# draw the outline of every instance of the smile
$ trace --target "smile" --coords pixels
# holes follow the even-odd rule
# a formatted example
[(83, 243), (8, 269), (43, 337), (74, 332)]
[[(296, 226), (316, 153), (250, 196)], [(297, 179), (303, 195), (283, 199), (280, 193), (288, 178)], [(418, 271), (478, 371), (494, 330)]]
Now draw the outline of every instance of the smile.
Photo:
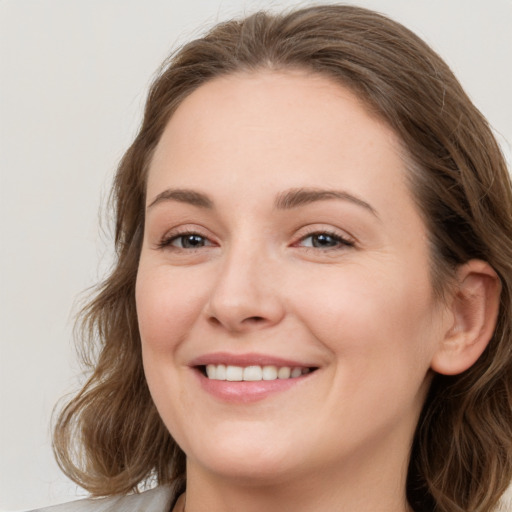
[(202, 389), (212, 396), (224, 403), (238, 403), (247, 404), (253, 402), (257, 402), (273, 395), (277, 395), (290, 389), (302, 386), (316, 375), (320, 367), (311, 361), (288, 359), (269, 354), (253, 353), (236, 354), (227, 352), (216, 352), (199, 356), (189, 362), (188, 366), (192, 369)]
[(246, 381), (271, 381), (280, 379), (282, 380), (298, 378), (311, 372), (312, 368), (302, 367), (297, 367), (268, 365), (262, 366), (258, 365), (240, 366), (221, 364), (209, 364), (203, 367), (203, 373), (211, 380), (215, 380), (235, 382)]

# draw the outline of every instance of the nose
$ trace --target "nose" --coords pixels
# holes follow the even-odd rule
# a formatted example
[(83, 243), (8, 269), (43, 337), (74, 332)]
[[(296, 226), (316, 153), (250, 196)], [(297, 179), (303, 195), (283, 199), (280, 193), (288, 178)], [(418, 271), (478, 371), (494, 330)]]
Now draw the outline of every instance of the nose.
[(281, 321), (285, 313), (285, 309), (276, 276), (276, 269), (270, 257), (262, 252), (234, 249), (224, 260), (218, 263), (221, 267), (212, 290), (205, 310), (209, 322), (215, 326), (222, 327), (231, 332), (238, 333), (274, 326)]

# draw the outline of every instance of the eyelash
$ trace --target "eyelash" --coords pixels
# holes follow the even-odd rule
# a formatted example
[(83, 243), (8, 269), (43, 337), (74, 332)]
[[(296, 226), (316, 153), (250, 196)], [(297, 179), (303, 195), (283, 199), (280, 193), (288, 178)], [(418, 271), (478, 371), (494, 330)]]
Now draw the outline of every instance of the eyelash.
[[(302, 247), (307, 250), (317, 250), (319, 249), (325, 251), (354, 247), (355, 245), (354, 241), (344, 237), (337, 233), (327, 230), (316, 230), (302, 236), (293, 246), (297, 246)], [(214, 245), (213, 243), (207, 244), (209, 238), (196, 231), (188, 230), (182, 232), (174, 233), (166, 236), (157, 244), (157, 248), (161, 249), (168, 248), (179, 250), (189, 251), (196, 250)], [(332, 239), (335, 245), (323, 247), (307, 246), (299, 245), (309, 238), (322, 235)], [(195, 236), (202, 239), (206, 243), (198, 247), (176, 247), (171, 244), (181, 238), (183, 244), (183, 240), (187, 237), (191, 237)]]
[[(171, 246), (173, 242), (179, 239), (184, 239), (187, 237), (195, 236), (207, 241), (208, 237), (204, 236), (196, 231), (188, 230), (187, 231), (179, 232), (164, 236), (160, 242), (156, 245), (159, 249), (170, 248), (178, 250), (196, 250), (205, 246), (205, 244), (197, 248), (191, 248), (177, 247)], [(213, 245), (211, 244), (206, 246)]]

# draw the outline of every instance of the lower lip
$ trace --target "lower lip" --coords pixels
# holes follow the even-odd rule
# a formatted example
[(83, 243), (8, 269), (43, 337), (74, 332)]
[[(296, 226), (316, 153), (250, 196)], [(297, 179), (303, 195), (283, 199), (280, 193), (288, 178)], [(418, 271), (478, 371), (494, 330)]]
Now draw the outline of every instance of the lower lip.
[(202, 387), (206, 392), (223, 401), (235, 403), (249, 403), (262, 400), (270, 396), (287, 390), (304, 382), (305, 380), (310, 378), (313, 372), (296, 378), (269, 380), (271, 381), (228, 381), (209, 379), (196, 369), (195, 371)]

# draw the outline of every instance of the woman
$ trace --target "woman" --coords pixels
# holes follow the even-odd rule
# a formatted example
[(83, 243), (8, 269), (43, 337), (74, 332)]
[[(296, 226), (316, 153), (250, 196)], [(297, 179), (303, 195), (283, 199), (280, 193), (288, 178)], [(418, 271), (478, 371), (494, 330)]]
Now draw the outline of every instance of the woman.
[[(512, 478), (511, 344), (512, 224), (511, 187), (504, 160), (488, 126), (439, 57), (406, 28), (371, 11), (349, 6), (319, 6), (276, 17), (262, 13), (216, 26), (206, 37), (191, 42), (170, 59), (150, 90), (141, 130), (120, 164), (115, 183), (117, 265), (83, 315), (87, 333), (101, 344), (92, 378), (62, 412), (55, 427), (55, 451), (63, 471), (94, 495), (111, 497), (64, 506), (62, 510), (255, 511), (492, 511)], [(160, 487), (139, 495), (123, 496), (154, 480)]]

